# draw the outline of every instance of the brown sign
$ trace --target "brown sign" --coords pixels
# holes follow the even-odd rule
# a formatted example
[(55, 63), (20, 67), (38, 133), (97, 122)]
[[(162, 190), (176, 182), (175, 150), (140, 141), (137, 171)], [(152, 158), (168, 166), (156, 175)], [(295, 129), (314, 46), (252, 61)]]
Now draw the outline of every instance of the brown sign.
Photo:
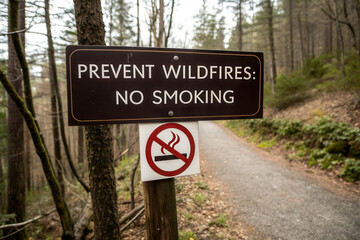
[(263, 53), (257, 52), (216, 51), (204, 50), (121, 47), (93, 46), (67, 46), (66, 51), (69, 125), (79, 125), (113, 123), (158, 122), (210, 120), (249, 118), (261, 118), (263, 109)]

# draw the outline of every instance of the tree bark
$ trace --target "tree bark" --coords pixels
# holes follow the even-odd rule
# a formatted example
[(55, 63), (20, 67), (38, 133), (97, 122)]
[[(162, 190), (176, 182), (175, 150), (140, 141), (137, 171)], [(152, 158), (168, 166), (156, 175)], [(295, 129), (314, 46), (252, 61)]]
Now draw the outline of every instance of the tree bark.
[(164, 32), (165, 28), (164, 21), (164, 0), (159, 0), (159, 32), (157, 44), (157, 47), (164, 47)]
[(59, 87), (56, 66), (55, 55), (52, 37), (51, 28), (50, 16), (49, 9), (49, 0), (45, 0), (45, 14), (47, 30), (48, 46), (49, 67), (50, 71), (51, 90), (51, 106), (53, 113), (53, 120), (52, 118), (53, 126), (54, 141), (55, 155), (55, 159), (59, 183), (61, 187), (63, 194), (65, 193), (63, 174), (65, 174), (63, 170), (64, 170), (61, 160), (60, 138), (59, 135), (59, 122), (60, 124), (60, 130), (61, 136), (63, 143), (64, 148), (68, 161), (68, 162), (73, 174), (87, 192), (90, 192), (89, 188), (86, 183), (82, 180), (78, 174), (73, 162), (67, 142), (65, 132), (63, 119), (62, 108), (62, 104)]
[(339, 47), (340, 45), (341, 63), (342, 75), (344, 78), (346, 74), (345, 71), (345, 60), (344, 45), (343, 38), (340, 25), (339, 22), (338, 9), (337, 5), (336, 0), (333, 0), (334, 9), (335, 13), (335, 20), (337, 32), (337, 36)]
[(300, 40), (300, 62), (301, 68), (303, 68), (304, 58), (304, 46), (303, 33), (302, 29), (301, 18), (300, 13), (298, 13), (298, 24)]
[[(86, 138), (89, 167), (89, 172), (91, 196), (94, 214), (95, 235), (95, 239), (100, 240), (115, 240), (120, 239), (120, 232), (118, 220), (117, 197), (113, 163), (113, 148), (111, 131), (108, 125), (86, 126)], [(78, 40), (79, 45), (105, 45), (105, 33), (100, 0), (90, 0), (88, 1), (74, 0)]]
[[(353, 0), (357, 2), (355, 2), (356, 8), (355, 6), (356, 10), (357, 18), (358, 28), (360, 25), (360, 2), (357, 0)], [(358, 30), (358, 48), (357, 51), (359, 59), (360, 57), (360, 34)]]
[[(4, 182), (4, 178), (3, 161), (3, 157), (0, 153), (0, 186), (3, 186)], [(0, 189), (0, 212), (4, 212), (2, 211), (3, 209), (5, 204), (4, 193), (3, 189)]]
[(333, 23), (331, 19), (329, 22), (329, 37), (328, 35), (329, 39), (329, 53), (332, 54), (333, 52)]
[(130, 188), (131, 204), (131, 209), (134, 209), (135, 207), (135, 186), (134, 184), (136, 171), (138, 167), (140, 160), (140, 156), (138, 155), (137, 159), (132, 168), (132, 170), (130, 178)]
[(310, 56), (310, 27), (308, 19), (308, 11), (309, 13), (308, 6), (308, 0), (305, 0), (305, 21), (306, 37), (306, 53), (305, 58), (309, 58)]
[(56, 89), (55, 85), (56, 83), (55, 79), (57, 78), (57, 74), (54, 49), (52, 37), (51, 27), (50, 14), (49, 0), (45, 0), (45, 20), (47, 32), (48, 48), (49, 71), (50, 87), (51, 109), (52, 113), (51, 117), (52, 121), (52, 127), (53, 137), (54, 151), (55, 163), (58, 181), (61, 189), (62, 195), (65, 196), (65, 188), (62, 158), (61, 151), (60, 139), (58, 119), (58, 112), (56, 96)]
[(113, 43), (112, 39), (112, 35), (114, 27), (113, 20), (113, 12), (114, 4), (114, 0), (110, 0), (109, 7), (109, 19), (110, 17), (109, 26), (109, 45), (111, 46)]
[(78, 129), (78, 164), (79, 164), (83, 165), (84, 163), (84, 128), (83, 126), (79, 126)]
[(165, 38), (165, 46), (167, 49), (168, 45), (169, 39), (171, 35), (172, 24), (173, 20), (173, 16), (175, 5), (175, 0), (172, 0), (171, 3), (171, 10), (169, 20), (168, 29), (166, 33), (164, 34), (166, 35)]
[(343, 0), (343, 7), (341, 12), (345, 13), (344, 14), (345, 19), (340, 19), (339, 13), (340, 11), (339, 10), (336, 2), (333, 2), (333, 10), (329, 2), (326, 2), (328, 6), (330, 13), (329, 13), (323, 9), (320, 10), (330, 19), (338, 24), (342, 24), (346, 25), (349, 29), (351, 33), (353, 40), (353, 44), (354, 48), (358, 50), (357, 41), (356, 31), (353, 25), (351, 23), (348, 14), (346, 2), (347, 1)]
[(140, 44), (140, 7), (139, 0), (137, 0), (137, 35), (136, 46), (138, 46), (139, 48)]
[[(60, 126), (60, 132), (62, 141), (67, 159), (70, 167), (73, 174), (85, 190), (85, 191), (89, 192), (90, 190), (88, 186), (80, 177), (77, 172), (73, 162), (69, 147), (66, 136), (65, 130), (63, 113), (62, 106), (62, 102), (61, 97), (58, 80), (57, 78), (57, 74), (55, 74), (54, 77), (54, 84), (55, 88), (56, 98), (58, 113), (58, 118)], [(54, 66), (53, 67), (56, 71), (55, 56), (54, 54), (53, 62)]]
[(273, 93), (275, 91), (275, 87), (277, 74), (276, 66), (275, 49), (273, 23), (273, 8), (271, 0), (266, 0), (267, 17), (268, 29), (268, 35), (270, 47), (271, 60), (272, 80), (272, 89)]
[(237, 50), (240, 51), (242, 50), (242, 38), (243, 34), (242, 21), (242, 0), (239, 0), (238, 7), (238, 16), (236, 28), (237, 44)]
[(32, 187), (31, 169), (30, 146), (30, 136), (28, 131), (25, 131), (24, 134), (24, 157), (26, 165), (25, 173), (26, 179), (26, 184), (27, 192), (31, 191)]
[(290, 42), (290, 67), (292, 72), (294, 69), (294, 51), (293, 28), (293, 20), (292, 22), (293, 16), (293, 0), (289, 0), (289, 24)]
[[(8, 185), (7, 190), (8, 190), (7, 197), (7, 213), (11, 214), (12, 213), (16, 215), (14, 221), (17, 222), (22, 222), (26, 219), (25, 211), (26, 189), (25, 169), (24, 152), (24, 137), (23, 118), (14, 101), (10, 98), (8, 98), (8, 117), (7, 121), (8, 139), (8, 174), (7, 181)], [(8, 70), (8, 75), (12, 84), (12, 85), (19, 95), (22, 95), (22, 76), (21, 71), (13, 44), (11, 40), (11, 35), (8, 40), (9, 49)], [(25, 2), (21, 2), (19, 5), (19, 13), (12, 17), (18, 18), (17, 23), (20, 29), (25, 29)], [(24, 230), (9, 237), (9, 239), (20, 240), (26, 238), (26, 231)], [(24, 46), (24, 37), (22, 37), (22, 46)], [(9, 4), (9, 6), (9, 12), (11, 9)], [(8, 21), (12, 21), (11, 17)], [(6, 231), (4, 235), (8, 235)]]
[[(23, 79), (24, 83), (24, 90), (25, 100), (27, 107), (30, 111), (35, 118), (35, 112), (33, 104), (31, 88), (30, 82), (30, 78), (29, 69), (25, 55), (23, 46), (22, 46), (19, 34), (12, 34), (11, 37), (12, 42), (22, 70)], [(10, 32), (17, 32), (18, 28), (18, 19), (19, 1), (17, 0), (10, 0), (9, 3), (9, 20)]]
[(113, 164), (113, 157), (111, 132), (108, 126), (87, 126), (86, 131), (87, 148), (89, 163), (89, 172), (91, 195), (94, 214), (95, 236), (97, 240), (105, 240), (120, 239), (120, 233), (118, 221), (117, 198), (115, 179)]

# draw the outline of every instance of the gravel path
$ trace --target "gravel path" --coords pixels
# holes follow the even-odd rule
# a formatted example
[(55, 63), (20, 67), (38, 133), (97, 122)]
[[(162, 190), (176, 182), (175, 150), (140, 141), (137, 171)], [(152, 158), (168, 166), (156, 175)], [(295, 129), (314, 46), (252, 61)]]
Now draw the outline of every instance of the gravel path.
[[(213, 122), (200, 122), (200, 150), (202, 155), (208, 163), (211, 174), (225, 185), (233, 198), (233, 202), (238, 210), (239, 220), (251, 226), (255, 227), (258, 231), (272, 239), (302, 239), (360, 239), (360, 197), (347, 198), (336, 195), (318, 186), (310, 180), (298, 175), (291, 171), (266, 160)], [(252, 237), (258, 239), (263, 239), (263, 237)]]

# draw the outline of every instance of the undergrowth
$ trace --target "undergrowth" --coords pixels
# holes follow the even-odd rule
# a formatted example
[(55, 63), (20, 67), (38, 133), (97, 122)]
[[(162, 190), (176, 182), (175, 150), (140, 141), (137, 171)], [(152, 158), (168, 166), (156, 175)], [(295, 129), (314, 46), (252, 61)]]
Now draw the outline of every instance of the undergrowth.
[(306, 162), (310, 166), (316, 166), (322, 169), (330, 170), (340, 168), (339, 176), (350, 182), (360, 181), (360, 129), (352, 127), (344, 123), (340, 123), (332, 120), (329, 117), (325, 116), (320, 118), (316, 118), (316, 122), (307, 124), (300, 121), (279, 119), (270, 119), (266, 118), (257, 120), (253, 119), (249, 120), (234, 120), (228, 121), (224, 124), (236, 133), (240, 132), (242, 136), (250, 136), (250, 141), (261, 147), (267, 146), (265, 143), (271, 142), (270, 147), (276, 145), (276, 139), (285, 139), (287, 142), (286, 149), (295, 153), (289, 156), (290, 160), (298, 159)]
[(342, 76), (341, 70), (335, 56), (333, 55), (323, 55), (307, 59), (304, 61), (303, 68), (296, 70), (289, 74), (281, 74), (276, 78), (276, 82), (273, 93), (270, 89), (270, 84), (266, 83), (265, 85), (264, 94), (265, 97), (264, 102), (265, 106), (279, 109), (283, 109), (302, 102), (310, 97), (309, 89), (315, 89), (326, 92), (339, 90), (354, 91), (360, 92), (360, 68), (359, 57), (354, 53), (346, 56), (346, 62), (345, 69), (346, 75)]

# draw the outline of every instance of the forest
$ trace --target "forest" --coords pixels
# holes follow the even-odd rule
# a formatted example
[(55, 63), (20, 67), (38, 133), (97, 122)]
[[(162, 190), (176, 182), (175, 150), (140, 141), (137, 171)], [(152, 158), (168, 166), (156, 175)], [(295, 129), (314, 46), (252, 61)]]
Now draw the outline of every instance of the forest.
[[(353, 184), (358, 184), (360, 179), (360, 124), (358, 119), (360, 108), (360, 0), (198, 0), (192, 1), (166, 0), (120, 0), (62, 1), (54, 0), (34, 1), (2, 0), (0, 4), (0, 104), (0, 239), (136, 239), (141, 239), (145, 233), (143, 222), (137, 219), (143, 210), (143, 188), (139, 172), (139, 132), (137, 124), (116, 124), (110, 125), (69, 127), (67, 123), (67, 102), (65, 49), (67, 45), (95, 45), (203, 49), (231, 51), (255, 51), (264, 53), (264, 120), (233, 120), (221, 123), (239, 135), (258, 146), (266, 148), (282, 142), (286, 149), (292, 151), (291, 161), (305, 159), (307, 165), (321, 169), (335, 170), (337, 176)], [(350, 94), (354, 102), (349, 103), (353, 117), (344, 123), (333, 119), (323, 112), (313, 112), (319, 119), (309, 125), (300, 119), (287, 120), (271, 117), (280, 112), (302, 104), (315, 95), (327, 95), (336, 92), (340, 96)], [(199, 239), (194, 235), (185, 230), (179, 232), (179, 239)], [(194, 185), (203, 190), (207, 188), (201, 181)], [(133, 228), (140, 233), (129, 232)]]

